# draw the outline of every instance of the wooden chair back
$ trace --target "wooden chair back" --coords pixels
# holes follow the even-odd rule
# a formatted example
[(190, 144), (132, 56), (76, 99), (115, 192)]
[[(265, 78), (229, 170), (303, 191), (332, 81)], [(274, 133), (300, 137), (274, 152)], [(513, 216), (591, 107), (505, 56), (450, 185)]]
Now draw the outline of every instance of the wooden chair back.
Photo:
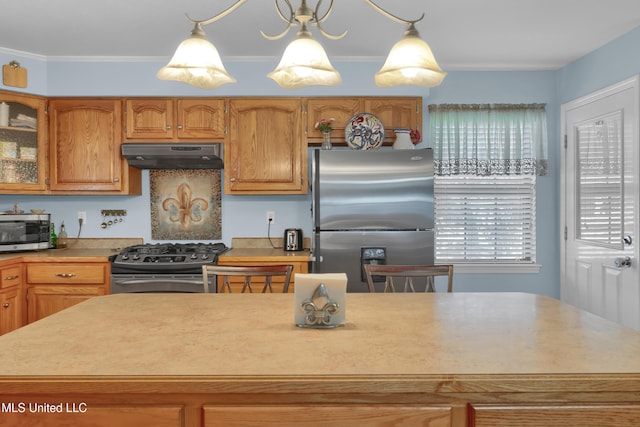
[(243, 285), (241, 293), (254, 293), (253, 285), (258, 283), (258, 278), (261, 278), (260, 283), (262, 293), (268, 292), (273, 293), (272, 282), (273, 277), (280, 276), (284, 278), (283, 293), (287, 293), (289, 286), (293, 270), (293, 265), (250, 266), (229, 266), (206, 265), (202, 266), (203, 276), (204, 293), (208, 293), (212, 291), (213, 287), (217, 286), (217, 276), (223, 276), (222, 285), (219, 292), (232, 292), (231, 285), (231, 277), (243, 277)]
[[(376, 292), (375, 283), (384, 281), (384, 287), (383, 292), (416, 292), (414, 282), (414, 278), (424, 278), (426, 283), (424, 292), (436, 292), (434, 278), (438, 276), (448, 276), (447, 288), (447, 292), (452, 292), (453, 288), (453, 265), (432, 265), (428, 266), (418, 265), (393, 265), (363, 264), (369, 292)], [(404, 278), (403, 289), (398, 291), (393, 278)]]

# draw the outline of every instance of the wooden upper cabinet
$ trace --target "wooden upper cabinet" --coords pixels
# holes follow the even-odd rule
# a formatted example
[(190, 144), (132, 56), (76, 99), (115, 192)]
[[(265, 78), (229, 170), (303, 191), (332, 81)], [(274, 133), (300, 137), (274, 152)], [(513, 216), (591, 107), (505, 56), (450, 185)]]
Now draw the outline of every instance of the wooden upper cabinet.
[(176, 99), (172, 98), (136, 98), (125, 100), (125, 140), (130, 141), (153, 142), (209, 141), (225, 139), (225, 99), (195, 98)]
[(315, 128), (315, 124), (321, 119), (335, 118), (331, 135), (332, 143), (345, 143), (344, 129), (347, 122), (353, 115), (362, 112), (367, 112), (373, 114), (379, 118), (385, 127), (385, 143), (392, 143), (395, 139), (394, 128), (402, 128), (419, 129), (422, 133), (422, 97), (316, 97), (307, 99), (307, 114), (306, 127), (308, 142), (313, 143), (322, 143), (322, 133)]
[[(9, 123), (5, 126), (0, 125), (0, 194), (40, 194), (46, 192), (47, 165), (46, 159), (47, 135), (47, 120), (45, 112), (46, 99), (41, 97), (4, 91), (0, 91), (0, 103), (6, 104), (9, 111)], [(28, 117), (29, 124), (25, 125), (14, 121), (20, 117)]]
[(140, 171), (129, 167), (121, 155), (122, 128), (121, 124), (122, 114), (121, 100), (117, 99), (87, 98), (62, 98), (50, 100), (50, 148), (49, 152), (50, 172), (50, 191), (55, 192), (97, 194), (140, 194), (141, 186)]
[(326, 98), (310, 98), (307, 102), (307, 135), (310, 140), (322, 141), (322, 133), (319, 129), (315, 129), (315, 124), (322, 119), (329, 119), (334, 118), (331, 135), (333, 141), (344, 141), (344, 131), (347, 121), (355, 114), (360, 111), (360, 105), (361, 103), (359, 98), (335, 97), (330, 97)]
[(225, 194), (307, 194), (307, 182), (308, 158), (306, 141), (303, 137), (302, 102), (301, 98), (244, 98), (229, 100), (229, 133), (225, 146)]
[(422, 98), (365, 98), (363, 102), (364, 106), (364, 111), (371, 113), (378, 117), (385, 127), (385, 141), (395, 141), (395, 134), (392, 129), (404, 128), (418, 129), (422, 132)]

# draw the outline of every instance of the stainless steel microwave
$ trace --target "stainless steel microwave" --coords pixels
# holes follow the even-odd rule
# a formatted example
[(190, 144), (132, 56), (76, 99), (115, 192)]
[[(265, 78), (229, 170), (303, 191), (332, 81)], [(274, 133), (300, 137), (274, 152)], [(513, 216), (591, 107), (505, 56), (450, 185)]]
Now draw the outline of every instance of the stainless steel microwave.
[(50, 214), (0, 214), (0, 252), (10, 252), (32, 250), (40, 250), (50, 248), (50, 236), (51, 229)]

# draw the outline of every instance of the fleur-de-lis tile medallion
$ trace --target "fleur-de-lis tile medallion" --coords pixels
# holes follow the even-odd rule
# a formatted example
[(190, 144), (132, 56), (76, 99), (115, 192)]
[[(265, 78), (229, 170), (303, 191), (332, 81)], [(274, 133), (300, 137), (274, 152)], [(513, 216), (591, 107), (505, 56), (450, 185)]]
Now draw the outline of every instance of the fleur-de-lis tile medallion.
[(204, 199), (199, 197), (193, 198), (192, 190), (189, 184), (183, 183), (178, 186), (176, 193), (178, 198), (169, 197), (163, 200), (162, 204), (163, 210), (170, 212), (169, 220), (172, 222), (179, 222), (183, 230), (188, 230), (192, 222), (201, 222), (203, 217), (202, 212), (207, 210), (209, 206), (208, 202)]
[(153, 170), (149, 171), (150, 183), (151, 213), (152, 239), (161, 240), (212, 240), (221, 239), (221, 176), (219, 170)]

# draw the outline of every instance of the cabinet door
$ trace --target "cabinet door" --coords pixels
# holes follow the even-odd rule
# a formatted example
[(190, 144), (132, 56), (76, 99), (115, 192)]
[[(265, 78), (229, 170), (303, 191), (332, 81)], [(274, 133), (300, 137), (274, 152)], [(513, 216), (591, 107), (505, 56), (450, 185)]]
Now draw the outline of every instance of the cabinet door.
[(47, 167), (46, 162), (47, 123), (44, 113), (46, 104), (45, 98), (0, 91), (0, 105), (8, 110), (8, 124), (0, 123), (0, 193), (6, 194), (25, 193), (37, 194), (46, 192)]
[(22, 323), (21, 320), (20, 289), (19, 287), (13, 287), (13, 288), (1, 291), (0, 292), (0, 335), (10, 332), (20, 327)]
[[(26, 411), (22, 413), (8, 411), (2, 414), (3, 427), (38, 426), (108, 427), (185, 427), (185, 409), (184, 405), (133, 404), (129, 406), (116, 404), (111, 405), (89, 402), (79, 399), (77, 395), (60, 397), (58, 394), (58, 403), (63, 402), (62, 412), (36, 411)], [(27, 396), (14, 399), (18, 402), (25, 402), (34, 401), (33, 397)]]
[(359, 98), (329, 97), (331, 98), (311, 98), (307, 100), (307, 136), (310, 141), (318, 142), (322, 142), (322, 132), (314, 127), (322, 119), (333, 119), (331, 136), (332, 142), (345, 142), (344, 130), (347, 122), (353, 115), (361, 111), (361, 102)]
[(125, 163), (121, 155), (121, 104), (119, 100), (99, 99), (57, 99), (50, 102), (50, 163), (51, 175), (50, 190), (55, 191), (107, 191), (128, 193), (129, 189), (122, 185), (125, 178), (123, 172)]
[(79, 285), (37, 285), (31, 286), (27, 289), (27, 322), (30, 323), (96, 296), (105, 295), (105, 286)]
[(164, 139), (173, 139), (176, 131), (174, 124), (175, 120), (174, 109), (174, 103), (172, 99), (162, 98), (152, 98), (150, 99), (142, 98), (140, 99), (125, 99), (125, 106), (126, 118), (125, 137), (127, 140), (132, 139), (151, 140)]
[(373, 114), (379, 118), (385, 127), (385, 142), (392, 142), (396, 139), (393, 130), (398, 128), (419, 129), (422, 133), (422, 109), (421, 107), (422, 101), (420, 97), (410, 98), (364, 98), (364, 107), (365, 111)]
[(473, 404), (470, 408), (470, 426), (481, 427), (509, 427), (513, 426), (526, 427), (564, 427), (569, 426), (592, 427), (604, 427), (635, 426), (640, 425), (640, 404), (570, 404), (562, 405), (558, 404), (536, 405), (481, 405)]
[(177, 135), (179, 140), (184, 140), (203, 139), (211, 141), (212, 139), (221, 140), (225, 137), (225, 103), (223, 99), (179, 99), (177, 102)]
[(448, 427), (452, 425), (451, 408), (446, 406), (382, 405), (375, 404), (369, 405), (307, 405), (251, 405), (223, 406), (205, 405), (203, 410), (205, 427), (213, 427), (222, 426), (229, 427), (254, 425), (276, 425), (280, 427), (314, 427), (331, 425), (340, 426), (366, 427), (385, 426), (411, 426)]
[(306, 142), (302, 136), (302, 101), (298, 98), (261, 98), (257, 99), (234, 99), (230, 101), (229, 133), (225, 149), (225, 194), (306, 194), (308, 190), (307, 185), (308, 156)]

